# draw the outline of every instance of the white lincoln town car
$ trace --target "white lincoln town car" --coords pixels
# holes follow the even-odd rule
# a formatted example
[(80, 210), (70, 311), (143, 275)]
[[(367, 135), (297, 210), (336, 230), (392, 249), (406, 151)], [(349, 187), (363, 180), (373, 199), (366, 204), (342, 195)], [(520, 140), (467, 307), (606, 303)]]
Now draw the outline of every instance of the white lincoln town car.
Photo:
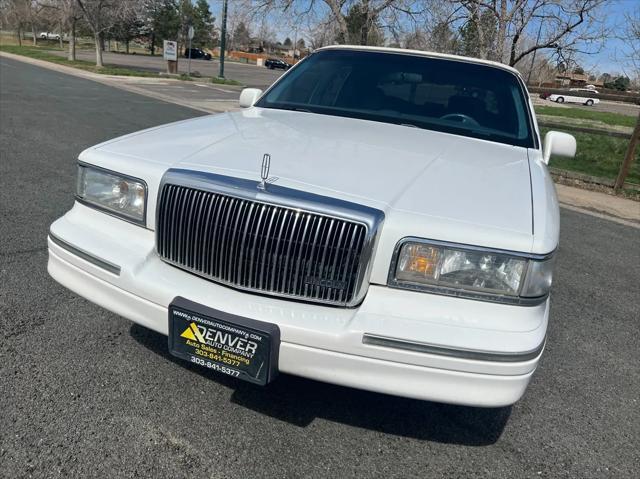
[(191, 119), (123, 136), (87, 149), (79, 155), (76, 200), (72, 209), (51, 225), (48, 241), (50, 275), (58, 282), (91, 301), (134, 322), (168, 336), (168, 352), (193, 364), (260, 385), (274, 381), (281, 372), (361, 389), (426, 400), (485, 407), (509, 406), (522, 396), (542, 355), (549, 318), (549, 296), (559, 233), (559, 209), (554, 186), (546, 166), (551, 155), (574, 156), (576, 141), (565, 133), (549, 132), (542, 143), (528, 92), (516, 69), (476, 59), (406, 50), (342, 46), (319, 49), (290, 70), (266, 91), (245, 88), (240, 97), (240, 111)]

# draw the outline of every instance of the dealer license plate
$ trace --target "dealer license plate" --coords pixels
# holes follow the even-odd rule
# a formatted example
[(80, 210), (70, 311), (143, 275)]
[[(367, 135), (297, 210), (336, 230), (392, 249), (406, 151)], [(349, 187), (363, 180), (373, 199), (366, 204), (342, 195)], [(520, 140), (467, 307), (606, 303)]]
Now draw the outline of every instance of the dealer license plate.
[(209, 369), (257, 384), (264, 385), (273, 380), (278, 374), (278, 357), (280, 338), (280, 332), (277, 325), (233, 315), (198, 304), (178, 296), (169, 306), (169, 350), (172, 355)]

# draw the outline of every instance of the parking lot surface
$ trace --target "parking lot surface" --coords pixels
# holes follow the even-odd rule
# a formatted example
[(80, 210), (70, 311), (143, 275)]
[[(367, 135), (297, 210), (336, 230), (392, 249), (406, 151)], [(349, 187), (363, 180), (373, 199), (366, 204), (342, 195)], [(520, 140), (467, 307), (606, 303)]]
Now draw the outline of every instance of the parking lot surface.
[[(246, 86), (264, 89), (270, 85), (283, 74), (283, 70), (271, 70), (263, 67), (231, 61), (225, 61), (225, 77), (239, 82)], [(104, 52), (103, 57), (105, 64), (134, 68), (143, 70), (166, 71), (166, 62), (161, 55), (152, 56), (146, 55), (130, 55), (108, 52)], [(191, 59), (191, 72), (198, 71), (202, 76), (217, 77), (219, 73), (219, 63), (217, 59), (208, 61)], [(77, 56), (78, 60), (95, 61), (95, 52), (91, 50), (77, 50)], [(188, 70), (188, 59), (180, 57), (178, 63), (179, 72), (185, 74)], [(52, 50), (51, 53), (66, 57), (66, 52)]]
[(0, 407), (0, 477), (159, 477), (444, 478), (636, 478), (640, 464), (640, 354), (640, 249), (637, 229), (562, 209), (562, 238), (557, 260), (551, 322), (545, 355), (525, 397), (512, 408), (478, 409), (409, 400), (330, 385), (285, 375), (264, 389), (193, 367), (168, 355), (166, 338), (92, 305), (48, 278), (46, 240), (49, 224), (72, 206), (77, 155), (83, 148), (115, 136), (162, 123), (197, 116), (201, 113), (82, 79), (2, 58), (0, 64)]

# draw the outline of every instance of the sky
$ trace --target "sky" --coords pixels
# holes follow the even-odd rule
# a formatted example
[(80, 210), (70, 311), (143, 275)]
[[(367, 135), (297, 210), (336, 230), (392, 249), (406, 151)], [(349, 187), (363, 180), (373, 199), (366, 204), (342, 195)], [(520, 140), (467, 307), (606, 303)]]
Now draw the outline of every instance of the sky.
[(618, 72), (622, 73), (624, 66), (620, 61), (627, 49), (624, 41), (614, 36), (620, 33), (624, 26), (625, 18), (625, 14), (631, 14), (636, 9), (640, 8), (640, 0), (617, 0), (610, 7), (606, 9), (607, 16), (605, 17), (607, 26), (614, 30), (614, 35), (608, 39), (603, 50), (599, 54), (583, 56), (584, 68), (588, 70), (594, 69), (602, 73), (607, 72), (611, 73)]
[[(578, 62), (586, 71), (602, 73), (624, 73), (627, 69), (621, 61), (628, 48), (624, 41), (616, 37), (624, 27), (625, 16), (640, 8), (640, 0), (611, 0), (611, 4), (604, 7), (602, 12), (605, 24), (613, 32), (605, 42), (604, 46), (598, 53), (587, 55), (582, 55), (578, 58)], [(273, 18), (274, 22), (273, 26), (278, 36), (278, 40), (283, 41), (285, 37), (293, 35), (285, 19), (281, 21), (277, 18)], [(221, 20), (222, 0), (208, 0), (217, 24)], [(230, 8), (233, 8), (232, 4), (235, 0), (229, 0)]]

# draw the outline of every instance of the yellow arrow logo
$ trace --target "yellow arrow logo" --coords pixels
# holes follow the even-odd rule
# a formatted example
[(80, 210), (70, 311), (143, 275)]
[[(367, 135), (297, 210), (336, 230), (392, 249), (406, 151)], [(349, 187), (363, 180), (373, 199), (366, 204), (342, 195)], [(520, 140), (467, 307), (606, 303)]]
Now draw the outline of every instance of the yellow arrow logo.
[(189, 326), (180, 336), (187, 339), (192, 340), (196, 340), (204, 344), (205, 340), (202, 334), (197, 327), (195, 323), (191, 322)]

